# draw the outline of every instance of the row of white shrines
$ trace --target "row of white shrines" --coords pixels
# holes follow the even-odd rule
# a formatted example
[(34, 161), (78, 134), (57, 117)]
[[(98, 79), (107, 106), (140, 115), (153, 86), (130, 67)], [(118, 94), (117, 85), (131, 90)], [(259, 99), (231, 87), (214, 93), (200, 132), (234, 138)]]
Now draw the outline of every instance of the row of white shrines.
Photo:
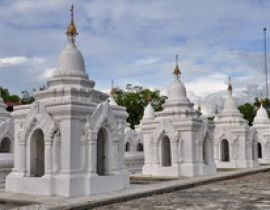
[(252, 127), (248, 126), (247, 122), (239, 111), (232, 95), (232, 87), (229, 81), (228, 94), (225, 100), (224, 110), (215, 117), (214, 121), (210, 121), (203, 117), (199, 111), (194, 109), (194, 104), (187, 98), (185, 86), (179, 77), (181, 73), (177, 63), (174, 70), (175, 79), (169, 87), (168, 96), (162, 112), (154, 112), (150, 101), (145, 109), (143, 118), (139, 126), (134, 130), (128, 129), (126, 119), (128, 115), (125, 108), (117, 105), (113, 97), (94, 89), (95, 82), (89, 79), (86, 73), (83, 56), (77, 48), (75, 42), (77, 31), (72, 19), (67, 31), (67, 44), (60, 55), (57, 68), (54, 74), (47, 82), (47, 88), (34, 93), (35, 102), (30, 105), (16, 106), (12, 115), (8, 113), (2, 99), (0, 101), (0, 166), (1, 184), (8, 192), (54, 196), (70, 197), (83, 196), (120, 190), (129, 187), (129, 173), (138, 173), (153, 176), (169, 176), (173, 177), (186, 176), (207, 176), (216, 174), (216, 168), (251, 168), (259, 166), (259, 162), (266, 164), (270, 163), (270, 123), (266, 110), (261, 106), (258, 111)]

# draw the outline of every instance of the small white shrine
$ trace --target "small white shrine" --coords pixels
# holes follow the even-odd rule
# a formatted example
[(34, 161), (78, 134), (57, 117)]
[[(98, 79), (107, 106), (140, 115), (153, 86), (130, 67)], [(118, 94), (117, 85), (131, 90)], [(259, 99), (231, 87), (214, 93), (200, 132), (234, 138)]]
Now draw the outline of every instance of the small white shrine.
[(10, 173), (13, 167), (13, 137), (14, 135), (13, 120), (11, 116), (6, 110), (6, 106), (3, 101), (2, 97), (0, 97), (0, 188), (4, 188), (6, 175)]
[(261, 104), (259, 109), (257, 111), (256, 115), (254, 119), (253, 126), (257, 132), (257, 137), (258, 141), (257, 146), (257, 156), (260, 164), (269, 164), (270, 162), (270, 122), (267, 111), (266, 110), (263, 106), (263, 103), (261, 99)]
[(13, 114), (15, 123), (15, 158), (13, 172), (7, 176), (6, 191), (11, 192), (41, 195), (71, 197), (102, 193), (123, 189), (129, 186), (129, 180), (124, 161), (124, 133), (127, 115), (125, 108), (115, 105), (110, 105), (107, 99), (108, 95), (94, 89), (95, 82), (89, 79), (85, 70), (84, 59), (81, 53), (76, 47), (75, 40), (77, 33), (73, 18), (73, 6), (71, 12), (71, 22), (67, 30), (67, 44), (59, 57), (57, 69), (52, 77), (47, 82), (47, 88), (34, 94), (35, 101), (32, 105), (16, 106)]
[(138, 129), (134, 130), (129, 127), (128, 126), (125, 130), (125, 163), (129, 172), (133, 174), (137, 174), (142, 172), (142, 168), (144, 163), (144, 151), (143, 153), (144, 148), (143, 143), (143, 139), (141, 133), (137, 130)]
[(258, 166), (257, 153), (257, 142), (256, 133), (255, 129), (249, 127), (248, 123), (243, 117), (238, 108), (234, 98), (232, 95), (232, 87), (230, 78), (229, 77), (228, 93), (224, 103), (224, 108), (222, 112), (218, 116), (215, 120), (215, 144), (214, 148), (215, 158), (216, 164), (218, 168), (252, 168)]
[(164, 110), (160, 112), (154, 112), (150, 102), (145, 110), (140, 126), (144, 141), (144, 154), (145, 160), (142, 173), (145, 175), (160, 176), (170, 176), (174, 177), (185, 176), (199, 176), (214, 175), (216, 172), (216, 167), (214, 162), (213, 149), (213, 124), (210, 123), (204, 124), (199, 112), (194, 109), (194, 104), (187, 98), (186, 89), (183, 83), (180, 79), (180, 70), (178, 66), (178, 62), (176, 62), (174, 73), (175, 79), (169, 88), (168, 95), (168, 99), (164, 105)]

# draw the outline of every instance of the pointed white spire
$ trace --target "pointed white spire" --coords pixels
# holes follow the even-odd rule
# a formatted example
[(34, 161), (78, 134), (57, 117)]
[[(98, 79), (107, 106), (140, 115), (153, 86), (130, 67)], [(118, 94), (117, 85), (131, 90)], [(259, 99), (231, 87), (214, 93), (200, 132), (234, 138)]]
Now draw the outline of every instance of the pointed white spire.
[(78, 34), (76, 28), (74, 21), (74, 8), (72, 4), (70, 11), (71, 11), (71, 21), (67, 28), (66, 35), (67, 35), (67, 39), (68, 41), (66, 46), (59, 56), (58, 63), (56, 70), (54, 73), (54, 76), (76, 76), (80, 77), (89, 78), (88, 77), (85, 71), (85, 65), (83, 56), (79, 50), (77, 48), (75, 44), (75, 39)]
[(111, 86), (110, 97), (108, 99), (109, 104), (112, 105), (116, 105), (117, 106), (118, 105), (114, 98), (114, 96), (116, 93), (116, 91), (114, 90), (116, 90), (114, 86), (114, 80), (111, 81)]
[(153, 108), (151, 102), (152, 104), (152, 97), (150, 96), (148, 96), (148, 104), (145, 109), (144, 112), (143, 119), (154, 119), (155, 117), (154, 112), (155, 112)]
[(181, 72), (178, 65), (178, 55), (176, 55), (175, 62), (175, 67), (173, 73), (175, 75), (175, 79), (169, 88), (168, 92), (168, 96), (169, 100), (178, 101), (178, 100), (182, 101), (186, 101), (187, 99), (186, 93), (186, 89), (183, 83), (180, 79)]
[(258, 109), (255, 117), (254, 120), (255, 123), (260, 122), (269, 123), (270, 121), (269, 116), (268, 118), (268, 114), (266, 110), (263, 106), (263, 102), (262, 93), (261, 95), (260, 104), (260, 108)]
[(232, 95), (232, 90), (233, 90), (231, 82), (231, 77), (229, 77), (228, 80), (228, 89), (227, 87), (228, 95), (226, 99), (225, 99), (223, 112), (221, 113), (231, 113), (229, 114), (235, 113), (239, 114), (240, 112), (235, 101), (235, 100)]

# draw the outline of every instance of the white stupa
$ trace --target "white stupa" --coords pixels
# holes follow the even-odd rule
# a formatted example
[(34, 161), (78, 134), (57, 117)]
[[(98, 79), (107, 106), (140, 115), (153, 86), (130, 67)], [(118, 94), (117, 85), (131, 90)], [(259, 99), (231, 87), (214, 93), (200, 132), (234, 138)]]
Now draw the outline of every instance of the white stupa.
[(213, 132), (208, 125), (204, 127), (202, 120), (193, 106), (194, 106), (187, 97), (186, 89), (183, 83), (180, 79), (180, 70), (178, 66), (178, 62), (176, 62), (174, 73), (175, 78), (168, 91), (168, 100), (165, 102), (163, 111), (154, 113), (150, 103), (145, 109), (144, 116), (139, 127), (143, 135), (144, 143), (144, 154), (145, 160), (143, 168), (143, 175), (162, 176), (171, 176), (175, 177), (184, 176), (196, 176), (211, 175), (216, 173), (216, 170), (213, 155)]
[(255, 130), (249, 127), (246, 120), (243, 117), (238, 108), (234, 98), (232, 95), (232, 87), (230, 77), (227, 92), (228, 93), (224, 103), (224, 108), (222, 112), (218, 116), (215, 120), (216, 127), (215, 130), (215, 145), (214, 149), (215, 155), (215, 160), (218, 168), (250, 168), (258, 166), (257, 156), (255, 148), (257, 144), (256, 134)]
[(0, 188), (4, 188), (5, 184), (5, 178), (8, 173), (10, 173), (13, 167), (13, 151), (14, 137), (13, 139), (14, 133), (14, 128), (13, 121), (12, 117), (8, 111), (7, 113), (6, 107), (0, 94)]
[(152, 99), (150, 95), (148, 98), (148, 103), (145, 109), (144, 108), (144, 112), (143, 119), (154, 119), (155, 117), (154, 112), (155, 112), (153, 107), (152, 106)]
[(71, 21), (67, 30), (67, 45), (59, 56), (58, 65), (55, 73), (47, 82), (48, 88), (34, 94), (35, 102), (29, 105), (15, 107), (14, 113), (15, 123), (15, 159), (13, 172), (7, 176), (6, 191), (10, 192), (68, 197), (83, 196), (120, 190), (129, 186), (129, 181), (124, 162), (124, 131), (126, 124), (127, 114), (124, 107), (109, 104), (107, 100), (108, 95), (94, 89), (95, 81), (89, 80), (85, 68), (83, 56), (76, 46), (75, 39), (78, 34), (73, 19), (73, 6), (71, 12)]
[(260, 107), (257, 111), (256, 115), (254, 119), (253, 126), (257, 132), (258, 143), (257, 146), (257, 156), (261, 164), (269, 164), (270, 162), (270, 120), (268, 116), (268, 114), (266, 110), (263, 106), (263, 102), (261, 98), (261, 103)]

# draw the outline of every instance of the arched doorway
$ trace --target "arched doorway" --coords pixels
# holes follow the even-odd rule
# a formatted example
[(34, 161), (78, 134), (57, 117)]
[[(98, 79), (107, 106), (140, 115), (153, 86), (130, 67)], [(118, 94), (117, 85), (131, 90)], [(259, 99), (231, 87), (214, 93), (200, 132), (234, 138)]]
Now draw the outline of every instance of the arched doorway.
[(130, 151), (130, 143), (128, 141), (125, 145), (125, 151), (128, 152)]
[(165, 167), (171, 166), (171, 150), (170, 141), (168, 137), (166, 136), (164, 136), (161, 140), (161, 165)]
[(260, 142), (258, 142), (257, 147), (257, 154), (259, 159), (263, 158), (262, 157), (262, 146)]
[(209, 159), (208, 156), (209, 158), (208, 143), (208, 139), (206, 138), (203, 142), (203, 149), (202, 147), (203, 151), (203, 160), (204, 164), (208, 164)]
[(106, 131), (104, 129), (100, 129), (97, 136), (97, 174), (101, 176), (107, 175), (106, 174), (106, 164), (107, 158), (106, 154), (107, 146), (107, 141), (106, 136), (107, 138)]
[(0, 148), (0, 153), (10, 153), (11, 151), (11, 142), (9, 138), (5, 138), (1, 141)]
[(45, 165), (44, 146), (44, 135), (41, 129), (36, 129), (32, 135), (30, 142), (30, 176), (36, 177), (40, 177), (44, 175), (45, 171)]
[(229, 144), (227, 140), (225, 139), (223, 139), (221, 143), (221, 148), (220, 153), (221, 151), (221, 161), (228, 162), (230, 161), (229, 146)]
[(143, 144), (142, 143), (138, 143), (137, 148), (138, 153), (139, 152), (143, 152)]

